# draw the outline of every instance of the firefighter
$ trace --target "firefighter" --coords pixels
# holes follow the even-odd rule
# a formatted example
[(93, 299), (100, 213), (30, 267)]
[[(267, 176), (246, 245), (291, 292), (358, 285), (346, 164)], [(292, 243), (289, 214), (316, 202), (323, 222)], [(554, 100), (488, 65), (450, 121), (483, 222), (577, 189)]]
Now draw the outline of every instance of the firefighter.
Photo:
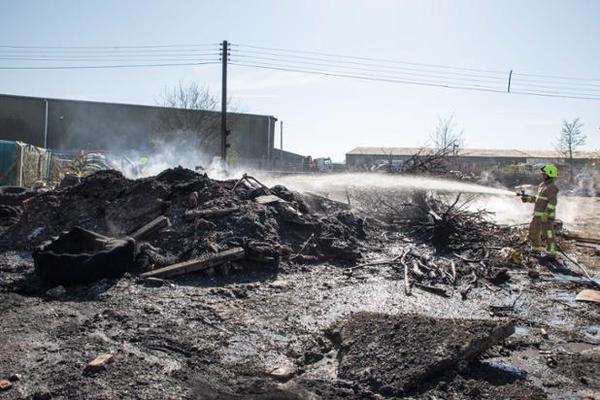
[[(538, 192), (536, 196), (526, 195), (522, 196), (522, 202), (534, 203), (534, 212), (532, 220), (529, 226), (529, 233), (528, 238), (534, 251), (542, 254), (545, 249), (546, 257), (552, 259), (556, 259), (556, 241), (554, 229), (554, 223), (556, 210), (558, 190), (555, 181), (558, 175), (558, 170), (553, 164), (546, 164), (541, 169), (543, 177), (543, 181), (538, 187)], [(545, 241), (546, 247), (542, 246)]]

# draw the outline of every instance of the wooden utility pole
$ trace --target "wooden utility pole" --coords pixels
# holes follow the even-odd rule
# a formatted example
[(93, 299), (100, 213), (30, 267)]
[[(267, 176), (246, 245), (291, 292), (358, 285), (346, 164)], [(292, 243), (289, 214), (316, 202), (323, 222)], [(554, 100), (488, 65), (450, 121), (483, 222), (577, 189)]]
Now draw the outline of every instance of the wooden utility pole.
[(280, 149), (283, 153), (283, 122), (281, 119), (280, 124)]
[(283, 144), (283, 121), (280, 121), (280, 147), (279, 160), (280, 168), (282, 171), (284, 167), (284, 163)]
[(221, 55), (222, 67), (222, 79), (221, 110), (221, 158), (224, 165), (226, 164), (227, 150), (229, 146), (227, 138), (228, 134), (227, 125), (227, 64), (229, 53), (229, 48), (227, 40), (224, 40), (222, 43)]

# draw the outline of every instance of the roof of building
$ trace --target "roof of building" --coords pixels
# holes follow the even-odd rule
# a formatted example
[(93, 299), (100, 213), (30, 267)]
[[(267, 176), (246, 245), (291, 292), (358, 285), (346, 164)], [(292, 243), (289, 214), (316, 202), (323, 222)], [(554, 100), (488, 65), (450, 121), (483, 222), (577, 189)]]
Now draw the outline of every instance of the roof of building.
[[(564, 158), (557, 150), (528, 150), (506, 149), (475, 149), (465, 148), (458, 151), (459, 155), (465, 157), (478, 157), (487, 158), (491, 157), (502, 158)], [(357, 147), (345, 154), (350, 155), (364, 155), (387, 156), (408, 156), (413, 155), (420, 151), (431, 152), (433, 148), (403, 147)], [(581, 159), (596, 158), (600, 155), (596, 152), (590, 151), (575, 151), (572, 157)]]
[[(89, 104), (111, 105), (115, 105), (129, 107), (149, 108), (156, 109), (166, 108), (171, 109), (189, 110), (191, 109), (185, 109), (173, 107), (167, 107), (160, 105), (137, 104), (131, 103), (108, 102), (100, 101), (58, 98), (29, 96), (19, 95), (0, 93), (0, 97), (23, 99), (42, 101), (47, 100), (52, 101), (71, 102)], [(256, 114), (235, 112), (228, 111), (227, 114), (232, 115), (253, 116), (258, 117), (265, 117), (277, 120), (277, 118), (271, 115)], [(212, 113), (220, 113), (220, 111), (210, 110), (192, 110), (193, 111), (202, 111)]]

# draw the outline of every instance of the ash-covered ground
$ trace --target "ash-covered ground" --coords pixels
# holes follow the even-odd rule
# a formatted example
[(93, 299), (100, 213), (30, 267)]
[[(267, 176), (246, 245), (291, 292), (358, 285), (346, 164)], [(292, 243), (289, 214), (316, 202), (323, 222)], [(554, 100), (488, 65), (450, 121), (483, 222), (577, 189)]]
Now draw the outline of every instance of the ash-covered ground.
[[(11, 220), (4, 222), (0, 263), (0, 395), (1, 399), (143, 398), (234, 399), (403, 398), (426, 399), (544, 399), (600, 398), (600, 309), (597, 303), (574, 301), (578, 291), (593, 287), (568, 260), (561, 265), (541, 265), (518, 243), (523, 229), (484, 225), (493, 235), (463, 247), (456, 237), (442, 249), (425, 234), (433, 229), (406, 229), (366, 210), (279, 187), (265, 188), (236, 181), (216, 181), (187, 170), (173, 168), (155, 177), (132, 181), (110, 171), (87, 177), (80, 185), (12, 200)], [(121, 276), (78, 285), (51, 285), (36, 274), (31, 251), (48, 239), (76, 226), (121, 239), (161, 214), (169, 218), (171, 226), (136, 244), (136, 255), (130, 271)], [(246, 257), (200, 272), (162, 279), (144, 279), (138, 275), (174, 263), (223, 252), (234, 247), (245, 248)], [(579, 260), (598, 260), (598, 249), (562, 241), (566, 253)], [(472, 214), (454, 216), (452, 228), (477, 230), (468, 224), (479, 221)], [(188, 218), (192, 210), (236, 210), (216, 217)], [(110, 362), (95, 369), (87, 364), (100, 355), (110, 354)], [(261, 205), (258, 196), (275, 195), (284, 200)], [(507, 256), (506, 246), (516, 251)]]

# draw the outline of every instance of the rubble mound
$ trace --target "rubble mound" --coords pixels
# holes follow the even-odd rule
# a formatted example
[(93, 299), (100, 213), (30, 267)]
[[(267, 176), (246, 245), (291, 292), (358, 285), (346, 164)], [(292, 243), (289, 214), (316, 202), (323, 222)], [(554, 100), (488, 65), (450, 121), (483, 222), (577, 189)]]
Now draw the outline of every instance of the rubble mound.
[(332, 328), (332, 338), (339, 348), (339, 360), (338, 378), (355, 382), (385, 396), (394, 396), (425, 391), (449, 371), (457, 370), (494, 345), (511, 335), (514, 331), (513, 324), (509, 322), (478, 320), (461, 320), (437, 319), (413, 314), (393, 315), (362, 312), (354, 315)]
[[(120, 172), (111, 170), (100, 171), (83, 178), (79, 184), (37, 194), (22, 203), (22, 214), (14, 213), (13, 224), (6, 230), (5, 241), (9, 247), (31, 249), (67, 230), (78, 227), (114, 238), (125, 238), (157, 217), (166, 216), (171, 225), (151, 237), (141, 246), (138, 261), (155, 268), (174, 262), (183, 261), (241, 246), (256, 260), (284, 260), (292, 256), (297, 262), (303, 259), (355, 261), (360, 257), (361, 240), (366, 236), (364, 221), (343, 208), (327, 203), (327, 215), (308, 206), (302, 195), (280, 186), (270, 189), (261, 185), (253, 185), (242, 179), (220, 181), (181, 167), (165, 170), (157, 176), (135, 180), (126, 179)], [(262, 196), (268, 200), (259, 201)]]

